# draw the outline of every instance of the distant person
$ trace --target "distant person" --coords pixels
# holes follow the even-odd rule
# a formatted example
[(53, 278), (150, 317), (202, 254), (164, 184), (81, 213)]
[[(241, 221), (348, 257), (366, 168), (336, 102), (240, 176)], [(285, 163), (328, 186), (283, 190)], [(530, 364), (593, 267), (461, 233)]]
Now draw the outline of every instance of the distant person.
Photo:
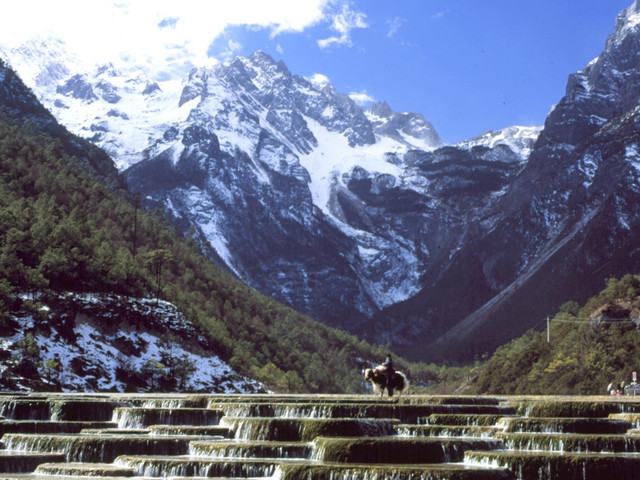
[(55, 363), (55, 367), (54, 365), (55, 370), (59, 372), (62, 371), (62, 361), (59, 355), (60, 354), (56, 352), (53, 359)]
[(386, 385), (389, 396), (393, 396), (393, 381), (395, 376), (395, 372), (391, 355), (387, 354), (386, 358), (383, 364), (386, 370)]
[(615, 380), (612, 380), (610, 384), (607, 387), (607, 392), (611, 395), (616, 395), (618, 387), (617, 382), (616, 384)]

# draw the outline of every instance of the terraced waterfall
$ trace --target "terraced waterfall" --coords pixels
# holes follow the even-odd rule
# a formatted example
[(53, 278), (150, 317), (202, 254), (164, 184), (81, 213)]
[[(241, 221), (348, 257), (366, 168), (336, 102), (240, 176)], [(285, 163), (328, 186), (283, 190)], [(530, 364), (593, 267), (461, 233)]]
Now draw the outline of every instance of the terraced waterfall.
[(264, 395), (0, 394), (0, 479), (24, 480), (83, 479), (87, 477), (118, 478), (210, 477), (217, 478), (270, 478), (280, 480), (349, 480), (526, 479), (640, 479), (640, 397), (538, 397), (412, 396), (391, 399), (358, 395)]

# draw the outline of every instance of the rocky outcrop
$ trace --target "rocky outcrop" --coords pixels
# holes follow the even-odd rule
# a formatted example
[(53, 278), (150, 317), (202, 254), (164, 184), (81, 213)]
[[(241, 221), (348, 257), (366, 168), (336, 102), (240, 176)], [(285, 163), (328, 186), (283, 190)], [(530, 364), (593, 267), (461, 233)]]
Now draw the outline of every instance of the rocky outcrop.
[(425, 120), (422, 114), (407, 112), (396, 112), (392, 110), (386, 101), (373, 103), (365, 112), (372, 124), (375, 132), (377, 134), (389, 137), (401, 142), (406, 142), (413, 147), (421, 141), (427, 149), (444, 145), (435, 129), (431, 123)]
[(205, 337), (171, 304), (153, 299), (138, 299), (109, 295), (69, 295), (50, 300), (41, 306), (39, 314), (12, 315), (4, 322), (0, 334), (3, 350), (0, 360), (0, 384), (4, 390), (19, 391), (75, 391), (88, 392), (111, 391), (175, 391), (245, 393), (265, 391), (260, 384), (238, 374), (215, 354)]

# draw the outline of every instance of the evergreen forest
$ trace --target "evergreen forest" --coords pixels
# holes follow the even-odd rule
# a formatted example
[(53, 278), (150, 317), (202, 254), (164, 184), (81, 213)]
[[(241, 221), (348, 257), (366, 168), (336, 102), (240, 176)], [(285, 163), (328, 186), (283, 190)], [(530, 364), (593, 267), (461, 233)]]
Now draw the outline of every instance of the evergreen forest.
[(484, 366), (478, 369), (477, 377), (471, 388), (476, 393), (525, 394), (574, 394), (597, 395), (606, 394), (607, 386), (610, 382), (630, 384), (633, 371), (640, 371), (640, 275), (629, 274), (619, 279), (611, 278), (607, 280), (605, 288), (582, 306), (572, 301), (563, 304), (555, 316), (549, 319), (549, 328), (541, 331), (532, 330), (498, 349)]

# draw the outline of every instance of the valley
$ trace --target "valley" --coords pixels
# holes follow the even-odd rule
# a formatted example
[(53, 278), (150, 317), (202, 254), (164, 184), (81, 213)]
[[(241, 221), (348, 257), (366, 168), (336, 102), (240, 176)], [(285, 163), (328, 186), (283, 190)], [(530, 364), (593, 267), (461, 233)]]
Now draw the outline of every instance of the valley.
[[(39, 308), (34, 291), (55, 302), (62, 294), (117, 291), (124, 299), (157, 293), (213, 338), (211, 349), (229, 362), (229, 375), (284, 379), (308, 391), (337, 390), (334, 380), (323, 382), (319, 367), (338, 357), (346, 374), (341, 387), (358, 389), (354, 371), (390, 350), (424, 373), (421, 362), (468, 366), (540, 324), (568, 301), (583, 303), (602, 289), (606, 281), (639, 270), (640, 182), (638, 135), (640, 131), (640, 3), (636, 1), (619, 14), (600, 54), (568, 78), (566, 90), (550, 108), (544, 126), (511, 126), (447, 146), (432, 123), (419, 113), (396, 111), (384, 100), (364, 105), (336, 89), (324, 76), (301, 77), (262, 50), (209, 65), (195, 65), (181, 81), (154, 79), (140, 71), (122, 70), (98, 57), (91, 68), (79, 62), (61, 39), (43, 36), (1, 53), (0, 80), (5, 178), (3, 194), (6, 272), (1, 299), (16, 309), (31, 294), (29, 309)], [(318, 332), (319, 344), (305, 345), (303, 330)], [(143, 214), (145, 243), (138, 245), (138, 214)], [(35, 220), (26, 221), (13, 213), (25, 207)], [(294, 353), (282, 353), (288, 341), (296, 345)], [(332, 357), (324, 342), (341, 353)], [(162, 267), (166, 284), (162, 293)]]

